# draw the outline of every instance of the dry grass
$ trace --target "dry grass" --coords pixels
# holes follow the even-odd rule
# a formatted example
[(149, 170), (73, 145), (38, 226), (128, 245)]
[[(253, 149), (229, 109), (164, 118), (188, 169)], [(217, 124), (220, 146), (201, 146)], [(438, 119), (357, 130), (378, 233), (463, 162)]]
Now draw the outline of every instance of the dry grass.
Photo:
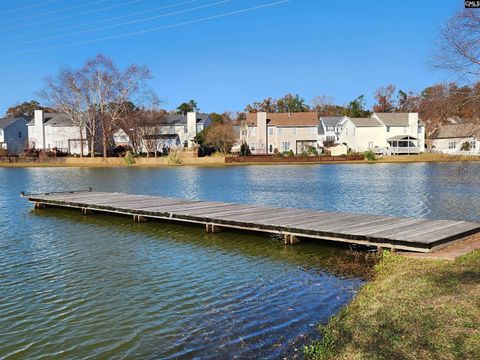
[(398, 155), (382, 157), (378, 158), (375, 162), (388, 163), (400, 163), (423, 162), (444, 162), (467, 161), (480, 161), (480, 156), (471, 156), (451, 155), (431, 153), (423, 153), (416, 155)]
[(443, 260), (414, 259), (388, 254), (377, 267), (374, 280), (362, 288), (354, 301), (343, 310), (321, 329), (323, 337), (321, 342), (305, 347), (306, 358), (319, 359), (478, 359), (480, 354), (480, 249), (453, 261)]

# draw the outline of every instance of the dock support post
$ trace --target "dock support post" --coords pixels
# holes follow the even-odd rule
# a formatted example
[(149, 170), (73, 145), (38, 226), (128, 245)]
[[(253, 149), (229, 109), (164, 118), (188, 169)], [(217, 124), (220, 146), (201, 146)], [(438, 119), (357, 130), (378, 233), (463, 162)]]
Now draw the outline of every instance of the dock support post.
[(221, 231), (221, 228), (218, 226), (214, 224), (207, 223), (206, 226), (206, 232), (209, 233), (217, 233)]
[(299, 244), (300, 242), (300, 240), (295, 235), (291, 234), (284, 234), (284, 243), (287, 245), (292, 245)]
[(89, 215), (93, 214), (93, 211), (89, 209), (85, 208), (80, 209), (82, 210), (82, 214), (85, 215)]
[(140, 215), (133, 215), (133, 218), (134, 222), (140, 223), (147, 222), (147, 219), (144, 217)]
[(383, 253), (384, 249), (382, 246), (377, 246), (377, 253), (381, 255)]
[(37, 202), (35, 202), (34, 207), (36, 209), (43, 209), (47, 207), (47, 205), (43, 203)]

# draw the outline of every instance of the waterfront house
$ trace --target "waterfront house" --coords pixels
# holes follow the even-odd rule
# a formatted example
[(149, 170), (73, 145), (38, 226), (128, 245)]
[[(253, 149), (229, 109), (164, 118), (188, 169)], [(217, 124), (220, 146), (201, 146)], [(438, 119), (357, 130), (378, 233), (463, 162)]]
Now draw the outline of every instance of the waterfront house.
[(385, 132), (384, 125), (377, 119), (372, 117), (370, 118), (347, 118), (344, 122), (341, 130), (338, 136), (338, 143), (345, 144), (354, 152), (358, 152), (373, 151), (377, 153), (383, 152), (385, 147)]
[(247, 114), (246, 120), (242, 122), (239, 131), (240, 139), (240, 143), (244, 142), (247, 143), (252, 154), (273, 154), (277, 151), (279, 152), (292, 151), (296, 154), (300, 154), (307, 151), (312, 147), (316, 149), (323, 148), (324, 130), (318, 118), (317, 113), (313, 112), (285, 113), (274, 113), (258, 112)]
[(0, 152), (3, 154), (21, 154), (24, 150), (27, 144), (28, 133), (27, 126), (27, 120), (22, 117), (8, 117), (0, 119)]
[(342, 133), (343, 127), (348, 119), (348, 117), (344, 116), (338, 117), (320, 117), (320, 122), (323, 128), (324, 132), (324, 141), (328, 143), (338, 143), (340, 134)]
[[(88, 154), (89, 152), (86, 129), (84, 128), (80, 137), (80, 131), (78, 126), (74, 124), (67, 114), (59, 112), (57, 113), (47, 113), (42, 110), (35, 110), (34, 115), (34, 119), (28, 123), (28, 147), (48, 151), (55, 149), (70, 154), (81, 154), (81, 143), (83, 146), (83, 154)], [(99, 141), (96, 145), (96, 151), (101, 151), (101, 145)], [(84, 139), (81, 142), (80, 138)]]
[(432, 147), (434, 151), (447, 154), (470, 155), (480, 155), (480, 124), (464, 123), (445, 125), (435, 131), (432, 136)]
[[(157, 123), (150, 126), (142, 126), (142, 133), (144, 138), (140, 147), (140, 152), (147, 152), (146, 142), (152, 142), (154, 149), (148, 146), (149, 151), (161, 151), (164, 149), (172, 149), (191, 148), (195, 145), (194, 140), (195, 136), (212, 124), (211, 118), (209, 114), (202, 114), (194, 112), (189, 112), (186, 114), (166, 114), (161, 117)], [(118, 146), (132, 146), (131, 140), (124, 129), (118, 129), (113, 136), (114, 143)]]
[(418, 113), (374, 113), (368, 118), (351, 118), (347, 117), (337, 118), (320, 118), (326, 128), (326, 132), (327, 139), (332, 139), (335, 135), (335, 142), (339, 144), (345, 144), (352, 152), (359, 152), (372, 151), (378, 154), (417, 154), (424, 151), (425, 143), (425, 126), (418, 117)]
[(416, 154), (423, 152), (425, 147), (425, 125), (419, 118), (418, 113), (374, 113), (370, 116), (380, 121), (384, 126), (385, 139), (384, 143), (386, 151), (384, 152), (387, 154)]

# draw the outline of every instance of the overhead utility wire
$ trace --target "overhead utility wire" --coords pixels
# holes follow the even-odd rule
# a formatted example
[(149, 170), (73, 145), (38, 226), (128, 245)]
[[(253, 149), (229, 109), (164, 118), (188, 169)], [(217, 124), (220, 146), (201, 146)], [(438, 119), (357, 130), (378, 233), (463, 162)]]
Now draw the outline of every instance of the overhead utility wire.
[(211, 3), (191, 8), (176, 11), (164, 14), (143, 18), (122, 23), (115, 24), (96, 28), (79, 31), (67, 34), (58, 35), (40, 39), (36, 39), (27, 41), (19, 42), (12, 44), (0, 46), (0, 48), (8, 48), (35, 43), (64, 38), (105, 30), (143, 22), (149, 21), (193, 11), (215, 6), (234, 1), (235, 0), (223, 0), (213, 3)]
[[(116, 16), (100, 20), (92, 21), (89, 22), (70, 25), (44, 31), (36, 31), (34, 35), (40, 35), (49, 34), (61, 31), (78, 28), (80, 27), (94, 25), (112, 21), (117, 20), (123, 19), (157, 11), (189, 4), (201, 1), (199, 0), (190, 0), (179, 3), (167, 5), (159, 7), (136, 12), (125, 15)], [(7, 39), (10, 41), (27, 38), (31, 38), (31, 34), (26, 34)], [(135, 1), (114, 5), (116, 7), (125, 6), (138, 1), (144, 1), (142, 0), (135, 0)], [(94, 10), (97, 12), (108, 9), (106, 8)], [(85, 15), (87, 13), (80, 13), (81, 15)], [(21, 27), (28, 27), (29, 25)]]
[(16, 52), (0, 55), (2, 57), (21, 55), (39, 52), (47, 50), (52, 50), (75, 46), (95, 43), (105, 41), (118, 39), (153, 32), (182, 26), (192, 24), (204, 22), (211, 20), (249, 12), (263, 8), (265, 8), (290, 2), (292, 0), (282, 0), (274, 2), (243, 9), (206, 17), (188, 21), (157, 27), (136, 31), (115, 35), (82, 41), (73, 42), (66, 44), (52, 46), (39, 48), (32, 50), (20, 52)]

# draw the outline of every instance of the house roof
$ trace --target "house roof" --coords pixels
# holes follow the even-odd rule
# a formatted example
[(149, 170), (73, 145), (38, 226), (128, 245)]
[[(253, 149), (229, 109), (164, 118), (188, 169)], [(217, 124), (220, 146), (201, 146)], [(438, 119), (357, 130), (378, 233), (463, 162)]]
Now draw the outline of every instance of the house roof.
[(381, 122), (387, 126), (409, 126), (409, 113), (375, 113), (371, 115), (374, 116), (374, 115), (379, 118)]
[[(66, 127), (75, 126), (71, 119), (70, 119), (66, 113), (59, 112), (57, 113), (44, 113), (44, 121), (43, 123), (48, 126), (61, 127)], [(27, 123), (28, 126), (34, 126), (35, 124), (35, 119), (33, 119)]]
[(23, 120), (26, 124), (27, 122), (27, 120), (25, 118), (21, 117), (14, 117), (16, 118), (10, 117), (0, 118), (0, 129), (6, 129), (6, 128), (20, 120)]
[(393, 141), (406, 140), (410, 139), (417, 140), (417, 138), (413, 136), (409, 135), (397, 135), (387, 139), (387, 141)]
[(478, 139), (480, 139), (480, 124), (464, 123), (466, 124), (457, 124), (445, 125), (436, 130), (432, 136), (433, 139), (452, 138), (460, 138), (471, 137), (475, 136)]
[[(316, 112), (299, 112), (295, 113), (267, 113), (267, 125), (274, 126), (319, 126), (319, 121), (318, 116)], [(257, 113), (248, 113), (246, 117), (246, 122), (250, 125), (256, 126), (257, 120)]]
[[(187, 123), (187, 115), (183, 114), (167, 114), (160, 119), (160, 124), (165, 125), (186, 125)], [(208, 119), (210, 115), (208, 114), (202, 114), (198, 113), (196, 114), (197, 120), (197, 124), (205, 124), (205, 123)]]
[(382, 127), (383, 125), (380, 121), (374, 118), (349, 118), (356, 127)]
[(327, 127), (333, 127), (337, 126), (340, 121), (345, 118), (342, 116), (340, 117), (321, 117), (320, 119), (324, 124)]

